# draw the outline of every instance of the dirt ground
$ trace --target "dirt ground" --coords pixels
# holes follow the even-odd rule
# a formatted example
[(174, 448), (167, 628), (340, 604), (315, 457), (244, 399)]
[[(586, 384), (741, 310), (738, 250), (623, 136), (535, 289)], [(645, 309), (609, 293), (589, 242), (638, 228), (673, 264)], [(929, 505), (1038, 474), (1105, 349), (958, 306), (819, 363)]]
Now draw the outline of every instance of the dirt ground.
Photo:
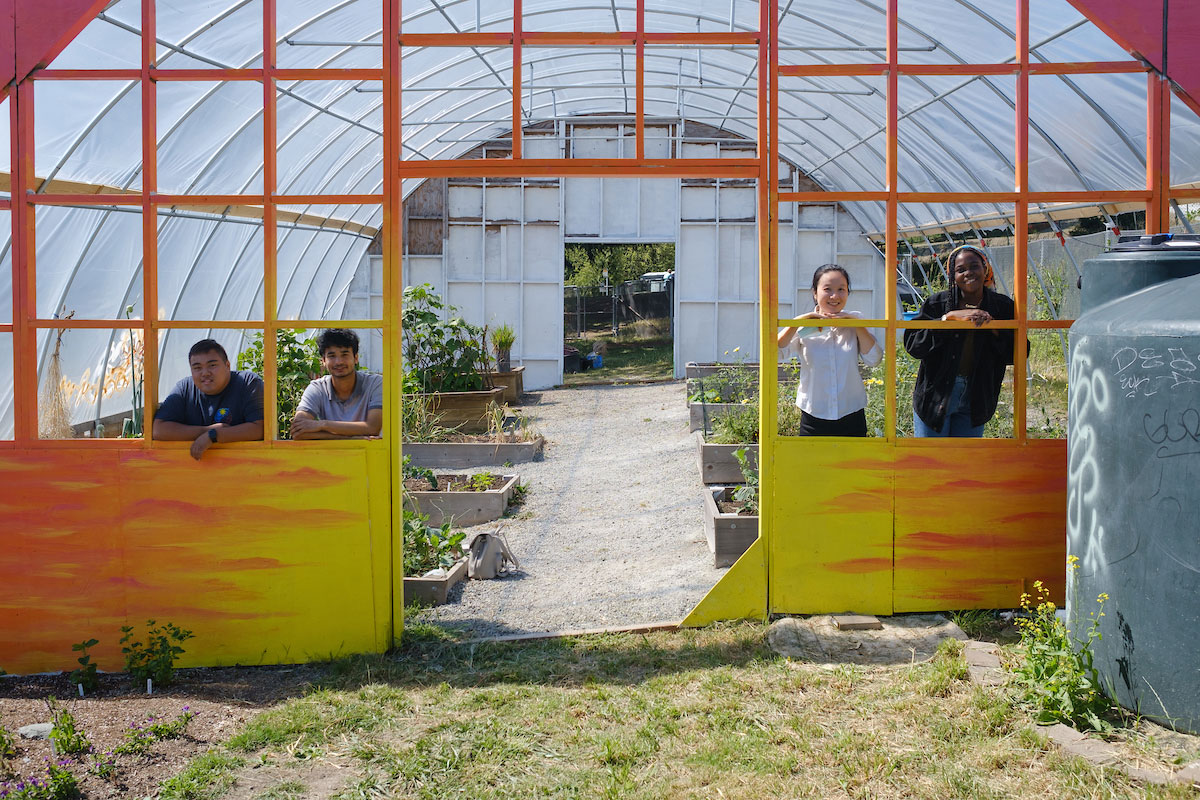
[(69, 768), (78, 779), (82, 797), (92, 800), (151, 797), (161, 781), (177, 774), (190, 760), (206, 751), (210, 745), (228, 739), (245, 721), (271, 705), (301, 693), (322, 674), (319, 667), (301, 665), (285, 667), (178, 669), (174, 685), (148, 695), (124, 674), (101, 674), (99, 690), (82, 699), (63, 674), (0, 678), (0, 725), (15, 738), (16, 757), (0, 763), (2, 782), (44, 773), (45, 759), (52, 757), (50, 742), (17, 737), (17, 729), (28, 724), (52, 721), (45, 698), (55, 695), (63, 709), (70, 711), (100, 756), (122, 742), (131, 725), (143, 723), (149, 717), (169, 721), (178, 718), (185, 706), (197, 714), (181, 738), (156, 742), (145, 755), (116, 755), (116, 772), (109, 780), (89, 773), (90, 757), (76, 758)]

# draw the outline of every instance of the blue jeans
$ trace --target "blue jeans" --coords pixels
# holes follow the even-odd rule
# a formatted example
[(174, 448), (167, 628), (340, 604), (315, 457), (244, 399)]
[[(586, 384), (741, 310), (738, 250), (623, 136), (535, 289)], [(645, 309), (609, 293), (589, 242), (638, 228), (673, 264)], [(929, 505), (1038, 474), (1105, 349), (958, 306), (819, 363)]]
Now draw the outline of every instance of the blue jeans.
[(930, 427), (914, 411), (914, 433), (916, 437), (982, 437), (984, 425), (971, 425), (970, 400), (968, 391), (969, 383), (965, 376), (957, 376), (948, 401), (946, 415), (940, 430)]

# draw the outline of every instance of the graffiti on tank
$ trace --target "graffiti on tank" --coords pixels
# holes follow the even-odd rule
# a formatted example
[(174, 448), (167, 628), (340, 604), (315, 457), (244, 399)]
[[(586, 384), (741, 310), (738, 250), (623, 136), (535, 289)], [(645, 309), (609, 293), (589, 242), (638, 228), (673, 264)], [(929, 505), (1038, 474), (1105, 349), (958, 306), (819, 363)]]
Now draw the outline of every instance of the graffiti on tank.
[(1102, 420), (1111, 405), (1106, 373), (1094, 366), (1092, 358), (1080, 346), (1071, 360), (1069, 382), (1071, 389), (1070, 412), (1074, 421), (1074, 440), (1070, 443), (1068, 465), (1067, 526), (1069, 551), (1080, 558), (1082, 568), (1089, 574), (1097, 574), (1107, 562), (1104, 551), (1104, 528), (1097, 515), (1098, 500), (1102, 493), (1100, 465), (1098, 461), (1099, 437), (1104, 433)]
[(1144, 414), (1143, 419), (1143, 431), (1146, 438), (1151, 444), (1158, 445), (1154, 455), (1160, 459), (1192, 455), (1200, 455), (1200, 411), (1193, 407), (1189, 407), (1180, 412), (1167, 407), (1159, 414)]
[(1200, 386), (1200, 355), (1189, 355), (1184, 348), (1169, 347), (1164, 354), (1156, 347), (1137, 348), (1126, 346), (1116, 351), (1111, 358), (1111, 373), (1119, 380), (1118, 388), (1123, 397), (1128, 398), (1153, 396), (1161, 391), (1177, 389), (1182, 386)]

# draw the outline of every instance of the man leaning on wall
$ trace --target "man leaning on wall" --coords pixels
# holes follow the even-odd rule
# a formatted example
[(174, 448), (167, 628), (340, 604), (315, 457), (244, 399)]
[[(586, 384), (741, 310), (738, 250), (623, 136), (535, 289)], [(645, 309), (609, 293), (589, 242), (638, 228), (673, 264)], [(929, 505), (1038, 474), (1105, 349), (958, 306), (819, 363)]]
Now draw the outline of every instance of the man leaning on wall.
[(153, 424), (153, 439), (163, 441), (192, 441), (190, 455), (198, 461), (208, 449), (219, 443), (263, 440), (263, 383), (259, 375), (249, 371), (232, 371), (225, 348), (213, 339), (204, 339), (194, 344), (189, 351), (188, 360), (192, 375), (179, 381), (157, 410)]
[(290, 430), (293, 439), (330, 439), (376, 437), (381, 433), (383, 415), (383, 376), (359, 370), (359, 337), (349, 329), (324, 329), (317, 338), (318, 352), (327, 374), (311, 382), (302, 395), (297, 412), (291, 423)]

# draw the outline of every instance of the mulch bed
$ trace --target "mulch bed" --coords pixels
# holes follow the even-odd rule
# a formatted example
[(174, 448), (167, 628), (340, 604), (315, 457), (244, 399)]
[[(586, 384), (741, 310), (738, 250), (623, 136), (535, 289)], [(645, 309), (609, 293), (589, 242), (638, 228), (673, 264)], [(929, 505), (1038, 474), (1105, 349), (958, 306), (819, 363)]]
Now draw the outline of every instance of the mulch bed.
[(156, 742), (145, 755), (117, 755), (115, 776), (107, 779), (88, 773), (89, 758), (75, 758), (69, 768), (78, 780), (82, 798), (99, 800), (155, 796), (157, 784), (181, 771), (189, 761), (235, 733), (250, 717), (287, 698), (301, 695), (322, 674), (318, 667), (301, 665), (283, 667), (207, 668), (177, 670), (174, 684), (148, 695), (124, 674), (101, 674), (99, 689), (81, 700), (76, 687), (68, 682), (65, 673), (0, 678), (0, 725), (15, 738), (16, 757), (0, 763), (0, 782), (44, 774), (45, 759), (53, 758), (49, 741), (19, 738), (16, 729), (29, 724), (53, 721), (45, 701), (48, 696), (59, 698), (59, 707), (72, 713), (97, 753), (103, 754), (121, 743), (132, 725), (144, 723), (150, 715), (159, 721), (176, 720), (187, 706), (196, 715), (181, 738)]

